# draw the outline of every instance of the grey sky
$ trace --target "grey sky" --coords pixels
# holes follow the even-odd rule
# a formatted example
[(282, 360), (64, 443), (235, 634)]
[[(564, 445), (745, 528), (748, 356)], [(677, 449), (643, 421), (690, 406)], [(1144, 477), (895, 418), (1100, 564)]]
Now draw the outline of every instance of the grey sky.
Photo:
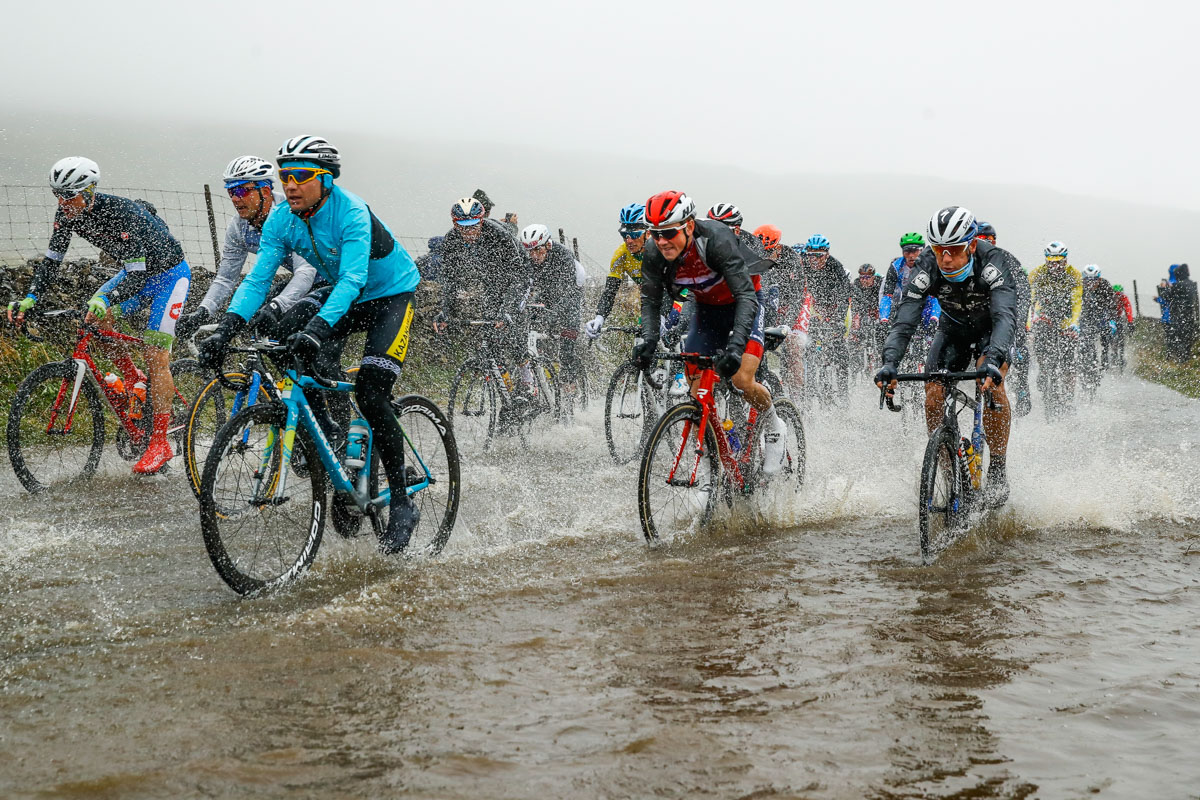
[(468, 144), (478, 140), (736, 166), (763, 172), (885, 173), (1048, 186), (1061, 191), (1199, 209), (1200, 160), (1189, 157), (1196, 112), (1188, 90), (1200, 64), (1193, 38), (1200, 12), (1191, 3), (1027, 2), (620, 3), (498, 2), (493, 3), (239, 0), (181, 4), (124, 0), (102, 3), (70, 1), (14, 4), (5, 11), (11, 36), (0, 54), (4, 110), (71, 109), (133, 118), (285, 121), (306, 131), (333, 129)]

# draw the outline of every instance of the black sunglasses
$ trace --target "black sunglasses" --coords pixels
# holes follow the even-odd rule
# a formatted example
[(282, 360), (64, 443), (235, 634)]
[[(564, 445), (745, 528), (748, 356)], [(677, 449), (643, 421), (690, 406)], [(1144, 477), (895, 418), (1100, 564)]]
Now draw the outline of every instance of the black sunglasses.
[(647, 232), (656, 242), (664, 239), (668, 240), (672, 240), (684, 230), (684, 226), (678, 226), (676, 227), (657, 229), (652, 228)]

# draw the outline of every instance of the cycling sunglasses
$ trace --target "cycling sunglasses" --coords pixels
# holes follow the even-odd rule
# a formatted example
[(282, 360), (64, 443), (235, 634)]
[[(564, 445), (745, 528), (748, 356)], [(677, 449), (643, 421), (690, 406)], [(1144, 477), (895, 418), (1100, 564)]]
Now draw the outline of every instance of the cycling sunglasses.
[(332, 175), (329, 170), (303, 167), (292, 167), (290, 168), (279, 168), (277, 174), (282, 184), (285, 185), (290, 181), (298, 185), (302, 185), (311, 181), (321, 174)]
[(944, 245), (930, 244), (931, 247), (937, 257), (941, 258), (943, 254), (948, 252), (952, 256), (958, 256), (964, 254), (969, 247), (970, 242), (952, 245)]
[(56, 189), (52, 189), (52, 193), (56, 198), (65, 199), (71, 199), (86, 193), (91, 187), (82, 190), (76, 191)]
[(923, 247), (919, 245), (908, 245), (903, 247), (902, 248), (902, 254), (910, 254), (919, 252)]
[(646, 229), (632, 229), (620, 228), (619, 232), (622, 238), (636, 240), (641, 238), (646, 233)]
[(235, 185), (226, 187), (228, 194), (234, 198), (243, 198), (258, 191), (263, 184), (251, 182), (245, 182)]
[(655, 241), (666, 240), (674, 240), (684, 229), (683, 225), (673, 227), (656, 229), (654, 228), (649, 229), (648, 233)]

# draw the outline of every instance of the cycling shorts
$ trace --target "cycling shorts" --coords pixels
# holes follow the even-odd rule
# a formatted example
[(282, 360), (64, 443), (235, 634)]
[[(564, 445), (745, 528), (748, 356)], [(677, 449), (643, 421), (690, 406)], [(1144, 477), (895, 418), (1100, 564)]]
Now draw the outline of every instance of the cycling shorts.
[[(695, 312), (691, 319), (682, 352), (695, 353), (703, 355), (715, 355), (724, 350), (733, 327), (737, 304), (714, 305), (695, 302)], [(763, 323), (764, 315), (764, 306), (760, 298), (744, 353), (761, 359), (764, 352)]]
[[(415, 310), (413, 291), (354, 303), (332, 328), (331, 345), (322, 349), (322, 359), (328, 358), (334, 363), (330, 366), (320, 362), (323, 374), (335, 374), (328, 367), (337, 368), (342, 346), (351, 333), (366, 332), (366, 338), (361, 365), (378, 367), (396, 375), (400, 374), (407, 354)], [(325, 286), (306, 295), (282, 317), (271, 338), (285, 339), (293, 333), (303, 329), (318, 312), (332, 290), (333, 286)]]
[(147, 278), (146, 283), (138, 293), (119, 305), (121, 316), (127, 316), (149, 306), (150, 312), (144, 337), (147, 344), (169, 350), (173, 342), (176, 324), (182, 312), (189, 291), (191, 273), (189, 264), (184, 260), (172, 268)]
[(987, 331), (980, 335), (968, 329), (960, 328), (942, 327), (934, 334), (926, 362), (928, 370), (946, 369), (954, 372), (963, 371), (974, 365), (985, 352), (990, 342), (991, 330)]

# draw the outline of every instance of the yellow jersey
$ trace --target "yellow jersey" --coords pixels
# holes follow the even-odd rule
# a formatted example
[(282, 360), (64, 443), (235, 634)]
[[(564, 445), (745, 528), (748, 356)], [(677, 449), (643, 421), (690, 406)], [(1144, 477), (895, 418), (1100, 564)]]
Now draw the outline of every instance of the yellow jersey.
[(1043, 317), (1060, 322), (1060, 327), (1065, 330), (1073, 325), (1077, 327), (1080, 322), (1083, 292), (1081, 273), (1069, 264), (1060, 269), (1044, 263), (1029, 274), (1033, 318)]

